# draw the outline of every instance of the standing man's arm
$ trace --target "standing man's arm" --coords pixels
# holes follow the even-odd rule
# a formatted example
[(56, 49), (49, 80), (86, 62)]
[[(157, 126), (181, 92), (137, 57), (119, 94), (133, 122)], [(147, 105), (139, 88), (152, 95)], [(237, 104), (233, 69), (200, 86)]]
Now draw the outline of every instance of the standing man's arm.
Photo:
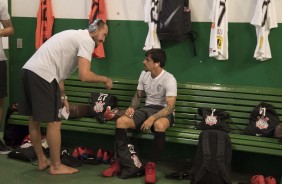
[(109, 78), (105, 76), (98, 75), (91, 71), (91, 62), (87, 59), (82, 57), (78, 57), (78, 62), (79, 78), (81, 81), (90, 82), (101, 82), (105, 84), (107, 90), (112, 88), (112, 79)]
[(10, 36), (14, 34), (14, 29), (11, 21), (10, 19), (8, 20), (1, 20), (2, 26), (3, 24), (4, 29), (0, 29), (0, 35), (1, 37), (5, 37)]
[(61, 99), (62, 103), (66, 108), (66, 110), (69, 114), (69, 105), (67, 96), (65, 90), (64, 85), (64, 81), (61, 81), (59, 84), (59, 86), (61, 94)]

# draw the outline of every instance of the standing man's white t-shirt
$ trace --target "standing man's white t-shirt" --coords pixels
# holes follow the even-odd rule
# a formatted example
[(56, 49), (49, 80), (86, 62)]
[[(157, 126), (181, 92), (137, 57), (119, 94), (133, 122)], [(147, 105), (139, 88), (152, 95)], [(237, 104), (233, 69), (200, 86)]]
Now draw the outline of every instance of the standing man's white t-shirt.
[(55, 78), (59, 84), (59, 82), (68, 78), (71, 74), (78, 66), (78, 57), (82, 57), (88, 59), (91, 63), (92, 53), (95, 47), (95, 43), (89, 34), (89, 30), (66, 30), (68, 31), (63, 31), (54, 35), (46, 41), (26, 63), (22, 68), (32, 71), (47, 81), (51, 83)]

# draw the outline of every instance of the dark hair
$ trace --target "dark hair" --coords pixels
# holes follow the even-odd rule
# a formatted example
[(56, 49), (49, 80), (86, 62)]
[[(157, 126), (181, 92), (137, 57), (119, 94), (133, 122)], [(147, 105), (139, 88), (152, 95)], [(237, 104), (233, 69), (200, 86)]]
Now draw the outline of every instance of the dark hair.
[(165, 52), (161, 49), (154, 48), (149, 50), (145, 53), (145, 57), (146, 57), (150, 56), (151, 58), (154, 62), (155, 63), (160, 62), (160, 67), (163, 68), (165, 66), (166, 62), (166, 56)]

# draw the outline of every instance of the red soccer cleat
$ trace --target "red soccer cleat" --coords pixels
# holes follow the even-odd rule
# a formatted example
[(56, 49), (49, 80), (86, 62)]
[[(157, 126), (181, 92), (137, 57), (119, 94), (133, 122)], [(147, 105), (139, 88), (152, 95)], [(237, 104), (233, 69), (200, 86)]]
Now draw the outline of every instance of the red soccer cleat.
[(106, 111), (104, 113), (104, 118), (108, 121), (116, 118), (117, 115), (119, 111), (117, 108), (111, 110), (111, 107), (109, 106), (107, 106)]
[(274, 177), (270, 176), (269, 176), (265, 178), (265, 183), (268, 184), (276, 184), (276, 179)]
[(110, 164), (111, 160), (111, 156), (109, 151), (104, 151), (102, 162), (105, 164)]
[(103, 158), (104, 154), (103, 150), (101, 148), (99, 149), (98, 150), (96, 156), (96, 158), (98, 162), (98, 163), (102, 163), (103, 162)]
[(252, 176), (251, 180), (251, 184), (265, 184), (264, 176), (262, 175), (255, 175), (253, 176)]
[(120, 166), (118, 162), (115, 160), (111, 163), (111, 166), (107, 169), (103, 171), (102, 170), (102, 175), (105, 177), (111, 177), (116, 175), (120, 173), (121, 169), (120, 171)]
[(146, 175), (145, 178), (145, 183), (155, 184), (157, 179), (156, 178), (156, 164), (152, 162), (148, 162), (145, 168)]

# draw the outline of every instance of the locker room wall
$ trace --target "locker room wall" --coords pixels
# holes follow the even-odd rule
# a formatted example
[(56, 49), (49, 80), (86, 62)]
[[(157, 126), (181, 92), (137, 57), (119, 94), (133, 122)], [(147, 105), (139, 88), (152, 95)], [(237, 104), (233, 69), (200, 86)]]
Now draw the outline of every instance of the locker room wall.
[[(192, 27), (199, 35), (196, 44), (198, 56), (193, 56), (191, 43), (189, 40), (182, 42), (178, 42), (162, 43), (162, 48), (167, 52), (167, 64), (165, 68), (174, 75), (179, 82), (194, 82), (239, 85), (275, 87), (282, 87), (282, 79), (279, 75), (282, 68), (282, 44), (281, 40), (282, 30), (281, 24), (282, 20), (282, 13), (278, 7), (282, 7), (282, 1), (275, 0), (277, 16), (279, 27), (271, 31), (269, 38), (272, 54), (272, 59), (264, 62), (256, 61), (253, 57), (256, 44), (256, 39), (255, 28), (249, 23), (253, 15), (256, 0), (238, 0), (229, 2), (229, 61), (219, 61), (208, 57), (209, 37), (210, 32), (209, 11), (211, 4), (211, 0), (190, 0), (190, 4), (192, 11)], [(92, 68), (96, 73), (114, 76), (119, 76), (137, 79), (143, 67), (142, 61), (145, 53), (142, 49), (145, 41), (148, 29), (147, 25), (143, 20), (144, 15), (143, 8), (144, 0), (127, 0), (105, 0), (106, 3), (109, 29), (109, 34), (105, 44), (106, 59), (93, 59)], [(10, 40), (9, 46), (10, 54), (10, 79), (11, 97), (12, 101), (18, 98), (19, 94), (18, 91), (20, 79), (20, 69), (35, 51), (35, 41), (36, 15), (39, 4), (39, 0), (11, 0), (11, 9), (12, 19), (15, 29), (15, 34)], [(88, 20), (88, 14), (90, 10), (91, 0), (52, 0), (55, 19), (53, 34), (68, 29), (78, 29), (87, 27)], [(17, 38), (22, 38), (24, 47), (20, 49), (16, 47)]]

